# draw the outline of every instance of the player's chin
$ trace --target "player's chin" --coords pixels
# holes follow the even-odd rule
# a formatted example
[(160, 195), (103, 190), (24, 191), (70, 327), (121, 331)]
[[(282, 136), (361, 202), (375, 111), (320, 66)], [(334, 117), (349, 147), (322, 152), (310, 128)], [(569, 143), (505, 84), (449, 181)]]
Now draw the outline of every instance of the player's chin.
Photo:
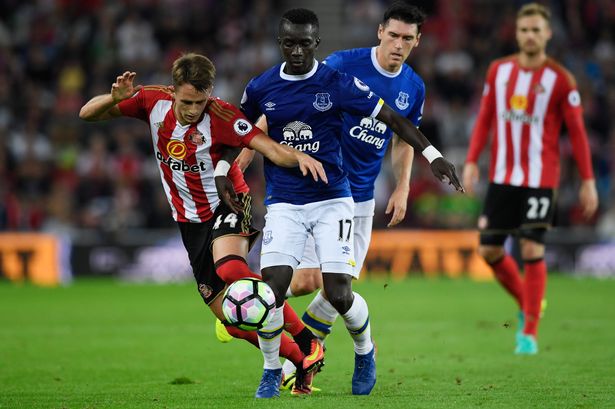
[(307, 67), (306, 62), (304, 61), (291, 61), (290, 65), (293, 69), (296, 72), (305, 70)]

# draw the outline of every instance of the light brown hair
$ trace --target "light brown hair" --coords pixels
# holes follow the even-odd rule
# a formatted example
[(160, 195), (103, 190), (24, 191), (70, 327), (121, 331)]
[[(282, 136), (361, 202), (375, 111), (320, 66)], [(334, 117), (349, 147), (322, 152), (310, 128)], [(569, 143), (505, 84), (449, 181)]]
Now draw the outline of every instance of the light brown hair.
[(551, 14), (550, 10), (545, 6), (541, 4), (537, 3), (528, 3), (520, 8), (517, 14), (517, 19), (524, 17), (536, 15), (540, 15), (548, 22), (550, 22)]
[(212, 62), (206, 57), (202, 55), (194, 53), (187, 53), (175, 60), (173, 64), (172, 71), (173, 84), (177, 87), (186, 83), (192, 85), (198, 91), (204, 91), (212, 87), (215, 79), (216, 70)]

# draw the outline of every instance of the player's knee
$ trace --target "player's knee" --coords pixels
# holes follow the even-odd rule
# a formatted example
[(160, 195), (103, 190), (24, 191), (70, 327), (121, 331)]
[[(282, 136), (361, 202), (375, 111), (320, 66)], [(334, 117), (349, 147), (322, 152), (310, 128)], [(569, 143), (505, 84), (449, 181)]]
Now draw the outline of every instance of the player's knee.
[(544, 257), (545, 249), (544, 244), (528, 239), (521, 239), (521, 255), (523, 260), (534, 260), (539, 259)]
[(345, 313), (351, 308), (352, 304), (354, 298), (351, 289), (330, 289), (327, 293), (328, 299), (331, 304), (341, 315)]
[(247, 278), (247, 277), (259, 279), (261, 278), (259, 275), (251, 271), (247, 264), (246, 260), (242, 257), (234, 254), (230, 254), (222, 258), (215, 262), (216, 273), (228, 284), (230, 284), (242, 278)]
[(503, 257), (504, 257), (505, 253), (504, 248), (500, 246), (486, 246), (480, 245), (478, 251), (479, 255), (489, 264), (493, 264)]
[(292, 268), (288, 266), (275, 266), (263, 268), (261, 271), (263, 280), (270, 286), (274, 293), (276, 298), (276, 306), (281, 307), (285, 301), (286, 291), (290, 284), (292, 277)]
[(311, 268), (307, 269), (301, 269), (296, 271), (293, 277), (291, 284), (291, 289), (294, 296), (298, 296), (310, 294), (320, 288), (320, 270), (315, 268)]
[(296, 281), (291, 282), (291, 289), (293, 296), (300, 296), (307, 295), (315, 291), (314, 285), (310, 281), (302, 280), (301, 281), (295, 282)]
[(337, 274), (325, 273), (323, 276), (323, 286), (326, 292), (327, 298), (340, 315), (346, 312), (350, 309), (354, 298), (351, 283), (352, 277), (346, 274)]

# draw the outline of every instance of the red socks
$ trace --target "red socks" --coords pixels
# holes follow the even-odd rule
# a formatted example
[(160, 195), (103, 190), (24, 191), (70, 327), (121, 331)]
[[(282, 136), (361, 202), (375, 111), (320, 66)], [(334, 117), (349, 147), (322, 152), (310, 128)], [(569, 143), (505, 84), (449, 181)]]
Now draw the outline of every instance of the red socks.
[(251, 278), (262, 279), (260, 276), (250, 270), (244, 258), (237, 255), (230, 255), (222, 258), (215, 263), (216, 273), (223, 279), (225, 283), (230, 284), (242, 278)]
[(498, 281), (516, 301), (521, 311), (523, 309), (524, 291), (524, 285), (516, 262), (510, 255), (506, 254), (503, 258), (491, 265), (494, 272), (495, 277)]
[(292, 307), (285, 301), (283, 310), (284, 318), (284, 329), (288, 332), (294, 337), (300, 333), (305, 327), (305, 326), (296, 313)]
[(547, 276), (547, 270), (545, 260), (541, 259), (526, 261), (524, 262), (525, 270), (525, 286), (524, 297), (525, 301), (523, 310), (525, 314), (525, 324), (524, 333), (530, 335), (536, 336), (538, 324), (540, 319), (541, 306), (544, 295)]

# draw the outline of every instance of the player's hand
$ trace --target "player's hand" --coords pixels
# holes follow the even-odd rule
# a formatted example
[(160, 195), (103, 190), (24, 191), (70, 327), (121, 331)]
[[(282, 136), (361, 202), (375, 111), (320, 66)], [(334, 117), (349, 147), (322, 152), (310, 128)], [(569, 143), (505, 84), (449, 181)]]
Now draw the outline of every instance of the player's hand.
[(432, 161), (430, 165), (433, 173), (440, 181), (445, 182), (448, 180), (448, 184), (454, 186), (456, 190), (463, 193), (465, 190), (461, 184), (456, 174), (454, 165), (442, 157), (439, 157)]
[(387, 215), (393, 212), (392, 217), (387, 227), (392, 227), (400, 223), (405, 217), (407, 206), (408, 195), (409, 191), (408, 187), (399, 187), (394, 190), (388, 202), (385, 212)]
[(297, 160), (299, 164), (299, 167), (303, 175), (303, 176), (307, 176), (309, 172), (312, 176), (314, 181), (322, 180), (324, 183), (328, 183), (328, 181), (325, 170), (320, 162), (310, 156), (299, 151), (297, 151)]
[(116, 104), (122, 101), (131, 97), (141, 89), (142, 85), (134, 86), (133, 83), (136, 73), (127, 71), (116, 78), (116, 82), (113, 83), (111, 89), (111, 95)]
[(595, 183), (595, 179), (587, 180), (582, 182), (579, 193), (579, 199), (581, 204), (583, 216), (587, 219), (591, 218), (597, 210), (599, 202)]
[(222, 201), (224, 203), (235, 213), (239, 213), (244, 210), (236, 193), (235, 192), (233, 184), (227, 176), (215, 176), (214, 179), (218, 195)]
[(479, 169), (477, 164), (472, 162), (467, 162), (464, 167), (463, 172), (463, 185), (468, 193), (474, 193), (475, 184), (479, 181), (480, 175)]
[(236, 158), (235, 161), (241, 170), (241, 171), (245, 173), (246, 168), (248, 167), (253, 160), (255, 154), (255, 150), (247, 148), (243, 148), (239, 154)]

